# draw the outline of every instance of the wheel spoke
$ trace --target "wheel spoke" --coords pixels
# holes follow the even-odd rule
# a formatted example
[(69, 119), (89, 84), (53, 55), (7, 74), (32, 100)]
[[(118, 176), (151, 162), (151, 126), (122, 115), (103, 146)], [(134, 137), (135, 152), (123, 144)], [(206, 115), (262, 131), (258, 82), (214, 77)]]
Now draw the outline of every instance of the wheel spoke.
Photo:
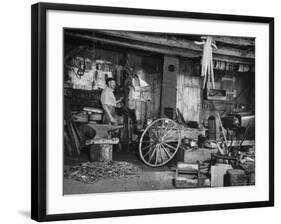
[(159, 134), (158, 136), (157, 128), (156, 130), (152, 129), (151, 132), (153, 137), (156, 137), (156, 139), (159, 139)]
[(161, 136), (164, 136), (162, 135), (166, 132), (164, 131), (165, 125), (165, 120), (161, 120), (160, 131)]
[(142, 150), (144, 150), (151, 147), (157, 143), (153, 143), (149, 145), (142, 148)]
[(168, 147), (176, 151), (178, 149), (164, 142), (161, 143)]
[(164, 138), (164, 142), (167, 143), (173, 143), (177, 141), (177, 139), (173, 138), (174, 139), (170, 138), (172, 139), (167, 139), (165, 140)]
[(142, 156), (145, 157), (150, 154), (148, 153), (152, 153), (150, 152), (155, 148), (151, 148)]
[(164, 159), (162, 155), (162, 149), (160, 144), (159, 147), (159, 152), (161, 160), (161, 163), (163, 163)]
[(155, 142), (154, 139), (149, 139), (151, 140), (142, 141), (142, 145), (144, 143), (151, 143)]
[(173, 138), (176, 134), (175, 125), (173, 128), (169, 130), (169, 132), (165, 134), (166, 135), (162, 138), (163, 140), (164, 141), (165, 141), (170, 138), (171, 140), (171, 136)]
[(158, 139), (162, 139), (161, 138), (163, 135), (163, 130), (162, 125), (163, 127), (162, 121), (161, 119), (160, 123), (157, 128), (158, 138)]
[[(164, 134), (166, 132), (169, 127), (169, 123), (171, 122), (168, 122), (166, 128), (165, 126)], [(164, 122), (165, 124), (165, 119)]]
[(162, 137), (164, 140), (166, 136), (173, 130), (174, 130), (174, 124)]
[(160, 147), (162, 146), (162, 147), (167, 155), (168, 155), (169, 158), (173, 157), (172, 156), (168, 150), (161, 144)]
[(150, 156), (148, 162), (150, 163), (156, 151), (156, 147), (155, 146), (154, 150)]
[(158, 134), (158, 139), (160, 139), (162, 135), (162, 128), (160, 126), (157, 132)]
[(157, 145), (156, 148), (156, 154), (155, 165), (157, 165), (158, 157), (158, 150), (159, 152), (158, 148), (159, 150), (159, 145)]

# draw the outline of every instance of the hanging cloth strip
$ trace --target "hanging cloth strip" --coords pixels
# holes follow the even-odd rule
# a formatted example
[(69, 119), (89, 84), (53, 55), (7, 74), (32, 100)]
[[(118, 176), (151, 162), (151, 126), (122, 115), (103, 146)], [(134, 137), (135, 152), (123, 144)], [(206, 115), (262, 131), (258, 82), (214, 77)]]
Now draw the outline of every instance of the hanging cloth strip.
[[(216, 49), (216, 45), (213, 43), (213, 39), (211, 36), (207, 36), (203, 49), (202, 63), (201, 72), (201, 76), (204, 76), (203, 87), (204, 88), (208, 88), (208, 83), (210, 83), (212, 84), (212, 88), (215, 89), (214, 77), (213, 66), (212, 47), (215, 47)], [(206, 87), (206, 82), (208, 78), (208, 82)]]

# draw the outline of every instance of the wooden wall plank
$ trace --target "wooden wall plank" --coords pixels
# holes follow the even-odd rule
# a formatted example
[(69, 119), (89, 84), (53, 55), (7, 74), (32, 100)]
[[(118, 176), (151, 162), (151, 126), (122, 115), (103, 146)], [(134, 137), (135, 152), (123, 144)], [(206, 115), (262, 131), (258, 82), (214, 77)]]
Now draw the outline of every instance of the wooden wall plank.
[(194, 70), (190, 69), (194, 66), (194, 63), (190, 60), (181, 60), (180, 63), (180, 68), (181, 66), (180, 72), (177, 77), (177, 107), (183, 116), (186, 122), (187, 121), (195, 121), (199, 122), (200, 121), (201, 99), (201, 95), (200, 76), (198, 76), (192, 73)]

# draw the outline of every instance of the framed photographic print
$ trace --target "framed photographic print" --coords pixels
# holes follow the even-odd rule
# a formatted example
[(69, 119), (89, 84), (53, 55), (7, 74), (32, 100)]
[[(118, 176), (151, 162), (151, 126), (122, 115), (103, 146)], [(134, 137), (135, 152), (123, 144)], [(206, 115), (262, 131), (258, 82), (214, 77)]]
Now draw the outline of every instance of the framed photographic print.
[(274, 18), (187, 12), (46, 3), (32, 5), (32, 220), (45, 221), (153, 214), (274, 206)]

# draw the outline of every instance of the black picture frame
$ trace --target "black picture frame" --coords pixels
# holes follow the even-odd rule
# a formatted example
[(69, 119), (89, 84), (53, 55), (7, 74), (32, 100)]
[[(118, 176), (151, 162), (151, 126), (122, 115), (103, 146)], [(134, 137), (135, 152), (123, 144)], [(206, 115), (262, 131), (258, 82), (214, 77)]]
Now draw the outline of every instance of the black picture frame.
[[(31, 188), (32, 195), (31, 206), (31, 218), (38, 221), (71, 220), (78, 219), (108, 217), (141, 215), (186, 212), (214, 210), (262, 207), (274, 206), (274, 18), (266, 17), (262, 17), (201, 13), (177, 11), (169, 11), (144, 9), (109, 7), (82, 5), (47, 3), (37, 3), (32, 6), (32, 15), (31, 19), (32, 31), (32, 46), (31, 51), (32, 67), (32, 88), (31, 92), (32, 100), (32, 120), (32, 152), (31, 159), (32, 163), (31, 170), (32, 177)], [(188, 206), (166, 207), (143, 209), (122, 210), (63, 214), (58, 214), (50, 215), (46, 214), (46, 144), (47, 110), (46, 99), (47, 95), (46, 80), (46, 14), (48, 10), (66, 11), (94, 13), (103, 13), (133, 15), (143, 16), (170, 17), (224, 21), (247, 22), (269, 24), (269, 116), (269, 184), (269, 200), (265, 201), (205, 205)]]

